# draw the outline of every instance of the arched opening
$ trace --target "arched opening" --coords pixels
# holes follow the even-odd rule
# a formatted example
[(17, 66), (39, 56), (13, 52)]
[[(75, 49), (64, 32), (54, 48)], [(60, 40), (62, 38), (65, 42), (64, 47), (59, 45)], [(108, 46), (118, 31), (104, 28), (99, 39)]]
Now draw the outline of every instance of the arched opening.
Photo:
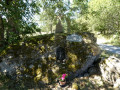
[(62, 47), (58, 47), (56, 50), (56, 59), (59, 60), (61, 61), (59, 62), (63, 62), (63, 61), (66, 57), (65, 53), (65, 49)]

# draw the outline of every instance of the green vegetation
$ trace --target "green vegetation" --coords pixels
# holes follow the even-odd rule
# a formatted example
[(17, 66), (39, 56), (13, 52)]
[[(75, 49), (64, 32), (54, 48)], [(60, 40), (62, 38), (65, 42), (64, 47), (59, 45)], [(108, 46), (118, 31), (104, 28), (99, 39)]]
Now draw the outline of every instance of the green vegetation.
[(120, 37), (117, 35), (108, 35), (110, 36), (106, 35), (108, 36), (104, 35), (96, 35), (97, 39), (97, 41), (105, 44), (108, 44), (116, 46), (120, 46), (120, 42), (119, 41)]
[[(28, 34), (31, 34), (37, 32), (41, 33), (41, 31), (54, 33), (56, 29), (56, 25), (59, 21), (59, 19), (62, 24), (65, 32), (71, 33), (72, 32), (84, 32), (88, 31), (96, 33), (101, 33), (99, 34), (107, 36), (111, 35), (114, 39), (113, 35), (116, 35), (117, 39), (119, 37), (120, 31), (120, 11), (119, 13), (120, 8), (120, 4), (119, 0), (99, 0), (101, 1), (95, 0), (74, 0), (70, 1), (62, 0), (61, 1), (57, 0), (51, 0), (53, 1), (47, 0), (35, 0), (31, 1), (27, 0), (18, 1), (10, 0), (1, 0), (0, 3), (0, 13), (1, 11), (0, 18), (0, 30), (1, 28), (0, 37), (0, 46), (3, 47), (7, 44), (11, 44), (17, 41), (17, 40), (26, 38), (27, 33)], [(119, 45), (118, 41), (115, 42)]]
[(106, 42), (106, 44), (114, 45), (115, 46), (119, 46), (120, 48), (120, 40), (119, 42), (120, 37), (118, 36), (117, 36), (113, 38), (109, 38), (109, 42)]
[[(75, 42), (66, 42), (66, 36), (70, 34), (57, 34), (56, 35), (52, 34), (47, 35), (43, 35), (32, 37), (27, 38), (23, 41), (18, 42), (8, 46), (6, 49), (1, 52), (0, 56), (3, 57), (10, 54), (12, 55), (12, 58), (8, 60), (15, 62), (17, 63), (15, 64), (19, 64), (19, 62), (23, 62), (22, 66), (19, 66), (24, 69), (24, 71), (20, 71), (19, 69), (16, 70), (16, 74), (19, 76), (19, 75), (27, 75), (32, 77), (26, 77), (24, 76), (22, 79), (23, 82), (19, 82), (21, 83), (27, 84), (27, 82), (33, 82), (36, 86), (39, 82), (39, 81), (43, 82), (47, 84), (55, 83), (56, 82), (55, 80), (60, 74), (68, 72), (67, 73), (70, 74), (69, 72), (74, 72), (82, 67), (83, 65), (86, 61), (89, 54), (89, 53), (93, 53), (97, 51), (92, 47), (97, 45), (90, 45), (94, 43), (91, 43), (92, 41), (90, 37), (89, 39), (91, 40), (90, 42), (85, 42), (86, 44)], [(64, 47), (65, 47), (66, 52), (67, 56), (66, 63), (64, 64), (56, 63), (55, 65), (56, 60), (56, 56), (55, 55), (56, 51), (55, 50), (58, 45)], [(84, 39), (88, 38), (88, 37), (90, 35), (85, 34), (85, 35), (81, 33), (81, 34)], [(19, 77), (15, 79), (16, 80), (18, 80), (17, 84), (20, 79)], [(41, 85), (44, 86), (45, 88), (45, 85)], [(64, 66), (65, 68), (65, 69), (63, 68)], [(22, 56), (22, 60), (21, 58)], [(15, 59), (16, 58), (18, 59)], [(11, 79), (10, 80), (11, 82)]]
[[(95, 34), (99, 34), (103, 37), (107, 38), (108, 42), (105, 43), (120, 46), (120, 0), (0, 0), (0, 56), (3, 56), (7, 54), (14, 54), (14, 58), (19, 57), (19, 55), (27, 55), (27, 58), (24, 60), (27, 62), (32, 59), (31, 53), (35, 53), (31, 51), (39, 51), (40, 54), (44, 54), (48, 51), (52, 51), (51, 46), (57, 46), (59, 45), (63, 47), (65, 46), (69, 46), (70, 47), (65, 48), (68, 52), (67, 54), (70, 59), (66, 66), (69, 70), (73, 69), (73, 71), (77, 71), (75, 70), (81, 67), (78, 65), (74, 65), (74, 62), (75, 63), (79, 63), (75, 61), (79, 58), (83, 59), (79, 62), (83, 62), (85, 58), (83, 54), (88, 54), (87, 52), (83, 52), (81, 56), (78, 55), (82, 53), (73, 52), (74, 49), (76, 49), (76, 45), (79, 49), (81, 49), (82, 45), (77, 45), (79, 43), (69, 43), (63, 44), (64, 40), (65, 39), (67, 34), (78, 32), (91, 32)], [(52, 34), (48, 34), (32, 37), (32, 33), (33, 34), (39, 32), (41, 35), (41, 32), (54, 33), (56, 29), (56, 25), (59, 20), (62, 25), (65, 33), (63, 34), (55, 34), (57, 35)], [(25, 72), (30, 73), (28, 74), (36, 75), (36, 77), (34, 77), (34, 81), (38, 82), (41, 78), (41, 75), (40, 73), (44, 71), (40, 68), (36, 67), (33, 68), (35, 69), (31, 69), (31, 73), (28, 69), (25, 69)], [(92, 43), (96, 41), (94, 40), (89, 40), (91, 39), (87, 35), (83, 35), (83, 39), (87, 38), (86, 39), (85, 43), (87, 43), (87, 48), (84, 48), (89, 52), (93, 52), (93, 54), (97, 54), (94, 52), (96, 48), (93, 44), (89, 45), (89, 43)], [(1, 84), (2, 85), (0, 89), (9, 88), (8, 83), (14, 84), (16, 81), (14, 82), (10, 80), (9, 81), (7, 77), (3, 77), (1, 74), (0, 76)], [(113, 54), (107, 52), (103, 52), (101, 56), (106, 58)], [(56, 59), (53, 57), (48, 57), (50, 58), (45, 58), (48, 63), (51, 60), (55, 61)], [(42, 62), (44, 65), (43, 70), (44, 68), (47, 72), (46, 68), (48, 68), (52, 66), (46, 66), (46, 62)], [(46, 78), (50, 76), (46, 74), (47, 75), (43, 78), (42, 79), (47, 82), (48, 82), (48, 78)], [(24, 88), (24, 84), (21, 84), (20, 88)], [(40, 48), (39, 48), (35, 46), (41, 45)], [(23, 51), (22, 53), (18, 53), (18, 51)], [(53, 78), (57, 77), (57, 75), (53, 76)], [(28, 34), (31, 35), (31, 37), (28, 37)], [(36, 64), (37, 63), (41, 63), (36, 61), (35, 66)], [(56, 39), (55, 36), (59, 38)], [(95, 48), (93, 49), (91, 51), (91, 48)], [(61, 73), (66, 71), (61, 71)], [(4, 80), (1, 79), (3, 78)]]

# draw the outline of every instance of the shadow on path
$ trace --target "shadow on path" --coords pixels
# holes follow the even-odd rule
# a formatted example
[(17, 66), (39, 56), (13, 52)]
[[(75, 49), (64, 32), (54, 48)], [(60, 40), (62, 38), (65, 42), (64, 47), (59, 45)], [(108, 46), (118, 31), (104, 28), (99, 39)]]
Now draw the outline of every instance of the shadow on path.
[(98, 44), (101, 49), (104, 50), (109, 51), (115, 54), (119, 54), (120, 56), (120, 47), (110, 45), (104, 44)]

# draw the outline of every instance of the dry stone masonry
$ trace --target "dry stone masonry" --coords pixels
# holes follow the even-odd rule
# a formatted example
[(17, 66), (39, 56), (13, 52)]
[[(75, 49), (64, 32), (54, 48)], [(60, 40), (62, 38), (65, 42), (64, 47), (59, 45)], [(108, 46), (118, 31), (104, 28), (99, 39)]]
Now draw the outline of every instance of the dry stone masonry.
[(70, 78), (79, 76), (92, 65), (92, 63), (98, 59), (100, 54), (100, 50), (97, 44), (96, 43), (96, 38), (91, 34), (87, 32), (86, 33), (82, 33), (68, 34), (63, 33), (59, 34), (60, 33), (46, 35), (33, 37), (20, 42), (13, 45), (8, 46), (0, 55), (1, 59), (0, 66), (0, 72), (5, 74), (8, 75), (14, 79), (18, 79), (38, 83), (44, 84), (48, 84), (53, 82), (57, 80), (56, 79), (60, 74), (67, 73)]
[(100, 68), (102, 75), (103, 80), (107, 82), (112, 85), (113, 85), (114, 88), (119, 88), (120, 90), (120, 59), (117, 58), (113, 56), (111, 56), (107, 59), (103, 60), (100, 64)]

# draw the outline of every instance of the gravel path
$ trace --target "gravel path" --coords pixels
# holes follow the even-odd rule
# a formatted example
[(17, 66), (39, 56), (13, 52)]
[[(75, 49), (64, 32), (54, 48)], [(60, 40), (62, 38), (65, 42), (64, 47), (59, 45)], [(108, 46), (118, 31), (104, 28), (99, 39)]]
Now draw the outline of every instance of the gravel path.
[(98, 38), (100, 37), (97, 38), (97, 43), (102, 50), (105, 50), (110, 52), (116, 54), (120, 55), (120, 47), (115, 46), (106, 44), (103, 43), (106, 43), (110, 41), (112, 41), (103, 37)]
[(119, 54), (120, 56), (120, 47), (110, 45), (104, 44), (98, 44), (101, 49), (104, 50), (109, 51), (115, 54)]

